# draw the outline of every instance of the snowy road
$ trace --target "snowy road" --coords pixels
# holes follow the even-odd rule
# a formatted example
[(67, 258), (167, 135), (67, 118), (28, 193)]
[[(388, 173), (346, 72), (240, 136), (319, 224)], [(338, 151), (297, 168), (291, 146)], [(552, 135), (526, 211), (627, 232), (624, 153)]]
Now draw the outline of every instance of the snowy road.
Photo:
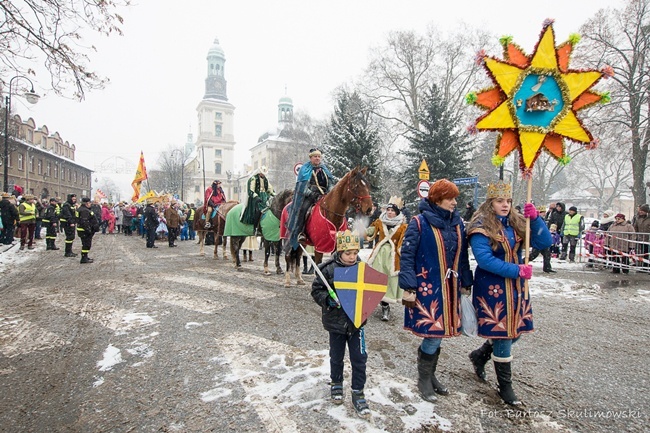
[(647, 361), (650, 354), (650, 276), (635, 273), (618, 278), (605, 271), (589, 271), (576, 264), (555, 264), (559, 272), (551, 277), (541, 273), (539, 262), (531, 286), (536, 332), (523, 338), (514, 348), (514, 388), (527, 404), (523, 411), (512, 411), (500, 403), (494, 388), (494, 372), (488, 369), (489, 385), (476, 382), (466, 354), (482, 341), (463, 337), (444, 341), (438, 376), (453, 391), (434, 405), (419, 399), (415, 386), (415, 354), (419, 340), (402, 330), (402, 308), (393, 307), (394, 317), (388, 324), (373, 315), (366, 328), (369, 355), (366, 394), (374, 414), (370, 422), (355, 417), (347, 392), (345, 405), (335, 406), (328, 402), (328, 338), (320, 323), (320, 312), (309, 296), (309, 286), (283, 288), (281, 276), (262, 275), (261, 253), (255, 252), (255, 262), (244, 264), (246, 272), (236, 272), (230, 263), (199, 257), (194, 242), (179, 242), (180, 248), (170, 249), (161, 241), (157, 250), (146, 249), (141, 238), (98, 234), (92, 253), (96, 263), (82, 266), (58, 252), (8, 250), (0, 255), (0, 423), (1, 432), (145, 432), (168, 431), (191, 432), (404, 432), (497, 432), (535, 431), (646, 432), (650, 403)]

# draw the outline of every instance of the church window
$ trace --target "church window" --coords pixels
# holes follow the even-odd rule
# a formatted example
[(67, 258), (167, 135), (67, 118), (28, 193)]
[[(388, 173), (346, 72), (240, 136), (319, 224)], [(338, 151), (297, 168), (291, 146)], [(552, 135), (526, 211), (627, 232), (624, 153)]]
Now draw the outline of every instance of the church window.
[(221, 174), (222, 167), (221, 163), (217, 163), (219, 162), (215, 163), (215, 174)]
[(195, 192), (199, 193), (200, 191), (200, 185), (195, 185)]
[(220, 124), (216, 124), (215, 127), (215, 136), (218, 137), (222, 137), (222, 125)]
[(215, 149), (215, 158), (222, 158), (222, 150), (220, 149)]
[(216, 112), (215, 115), (215, 120), (220, 121), (222, 120), (222, 113), (220, 112)]
[(18, 170), (23, 170), (23, 157), (22, 153), (19, 153), (18, 156)]

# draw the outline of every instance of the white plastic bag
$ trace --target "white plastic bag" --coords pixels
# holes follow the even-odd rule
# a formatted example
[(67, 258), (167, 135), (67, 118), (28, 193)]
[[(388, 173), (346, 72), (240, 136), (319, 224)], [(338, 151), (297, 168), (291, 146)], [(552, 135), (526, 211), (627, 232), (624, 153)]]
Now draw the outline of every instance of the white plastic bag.
[(472, 337), (477, 337), (477, 317), (476, 312), (472, 303), (471, 296), (461, 295), (461, 325), (463, 334)]

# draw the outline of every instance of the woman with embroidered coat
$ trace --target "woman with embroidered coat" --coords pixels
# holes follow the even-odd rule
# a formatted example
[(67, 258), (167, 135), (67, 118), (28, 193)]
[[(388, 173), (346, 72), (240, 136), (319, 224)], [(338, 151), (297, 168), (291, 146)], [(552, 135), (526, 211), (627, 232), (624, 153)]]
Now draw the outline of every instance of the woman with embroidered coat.
[(401, 199), (392, 196), (386, 210), (366, 229), (366, 240), (372, 243), (373, 239), (378, 239), (367, 263), (378, 271), (388, 275), (387, 293), (381, 301), (382, 313), (382, 320), (387, 322), (390, 318), (390, 309), (389, 302), (397, 302), (402, 296), (402, 291), (398, 285), (398, 277), (400, 265), (400, 250), (407, 225), (400, 211), (400, 205)]
[(531, 221), (530, 235), (533, 248), (543, 250), (553, 244), (550, 233), (535, 207), (532, 203), (525, 203), (523, 216), (512, 209), (512, 194), (511, 185), (500, 182), (488, 186), (487, 200), (479, 208), (469, 224), (467, 232), (472, 250), (478, 265), (475, 271), (473, 291), (473, 304), (477, 311), (478, 325), (478, 335), (488, 340), (478, 349), (469, 354), (478, 378), (485, 381), (486, 376), (484, 368), (491, 355), (494, 364), (498, 382), (498, 393), (505, 403), (512, 405), (521, 405), (512, 388), (511, 375), (511, 346), (522, 334), (534, 331), (530, 298), (523, 281), (532, 277), (532, 265), (523, 264), (522, 256), (526, 229), (526, 217)]
[(421, 201), (419, 205), (420, 213), (409, 222), (402, 245), (399, 279), (399, 287), (404, 290), (402, 302), (405, 306), (404, 328), (423, 339), (418, 351), (417, 363), (418, 367), (418, 389), (425, 400), (432, 402), (436, 400), (435, 393), (446, 396), (449, 392), (435, 377), (442, 339), (461, 335), (460, 302), (460, 289), (469, 287), (472, 283), (472, 274), (469, 266), (467, 241), (465, 235), (464, 225), (456, 209), (456, 198), (459, 194), (458, 186), (445, 179), (440, 179), (431, 185), (428, 198)]

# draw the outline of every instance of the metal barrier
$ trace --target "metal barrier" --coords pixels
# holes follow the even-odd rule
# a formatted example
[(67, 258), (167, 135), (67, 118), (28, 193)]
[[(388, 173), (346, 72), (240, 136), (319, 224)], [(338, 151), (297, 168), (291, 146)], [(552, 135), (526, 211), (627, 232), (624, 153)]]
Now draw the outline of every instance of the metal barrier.
[(601, 238), (596, 237), (594, 240), (580, 239), (584, 242), (585, 252), (580, 245), (580, 251), (578, 255), (587, 259), (589, 264), (593, 264), (594, 268), (601, 268), (618, 269), (627, 271), (631, 270), (635, 270), (639, 272), (650, 273), (650, 233), (637, 233), (608, 231), (603, 233)]

